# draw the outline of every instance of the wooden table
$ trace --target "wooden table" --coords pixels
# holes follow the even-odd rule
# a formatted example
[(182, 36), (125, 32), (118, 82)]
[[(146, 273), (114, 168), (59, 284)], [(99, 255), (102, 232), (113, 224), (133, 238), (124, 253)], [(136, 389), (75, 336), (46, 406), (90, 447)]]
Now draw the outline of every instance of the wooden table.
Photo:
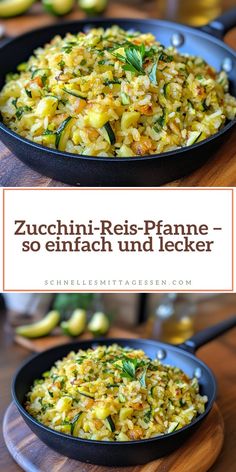
[[(231, 137), (223, 147), (202, 167), (190, 175), (167, 185), (180, 187), (193, 186), (236, 186), (236, 135)], [(20, 161), (0, 142), (0, 185), (4, 187), (14, 186), (51, 187), (62, 187), (67, 185), (61, 182), (57, 182), (30, 169)], [(116, 1), (110, 1), (109, 6), (106, 12), (106, 16), (140, 18), (159, 16), (158, 7), (158, 0), (132, 0), (129, 2), (118, 0)], [(2, 21), (6, 27), (7, 34), (11, 36), (19, 34), (27, 30), (45, 25), (58, 20), (47, 14), (42, 13), (41, 6), (37, 3), (28, 14), (21, 17)], [(236, 49), (236, 28), (226, 36), (226, 42)], [(77, 10), (68, 15), (66, 19), (75, 19), (82, 18), (83, 14)], [(224, 8), (229, 8), (234, 4), (234, 0), (224, 0), (223, 3)]]
[[(235, 440), (236, 436), (236, 410), (235, 406), (236, 390), (236, 329), (235, 329), (221, 337), (199, 350), (199, 357), (209, 365), (213, 371), (218, 381), (218, 395), (217, 402), (223, 415), (225, 424), (225, 441), (222, 452), (217, 461), (210, 472), (235, 472), (236, 456)], [(1, 374), (0, 383), (1, 387), (0, 404), (0, 416), (1, 422), (6, 408), (10, 402), (10, 387), (11, 379), (16, 369), (23, 360), (29, 355), (29, 351), (13, 343), (11, 333), (5, 321), (4, 313), (0, 313), (0, 370)], [(224, 294), (202, 302), (198, 306), (198, 314), (196, 320), (196, 330), (203, 329), (207, 326), (218, 322), (230, 316), (236, 312), (236, 294)], [(20, 468), (16, 465), (8, 452), (1, 436), (0, 437), (0, 470), (8, 472), (19, 472)], [(145, 336), (145, 326), (137, 329)]]

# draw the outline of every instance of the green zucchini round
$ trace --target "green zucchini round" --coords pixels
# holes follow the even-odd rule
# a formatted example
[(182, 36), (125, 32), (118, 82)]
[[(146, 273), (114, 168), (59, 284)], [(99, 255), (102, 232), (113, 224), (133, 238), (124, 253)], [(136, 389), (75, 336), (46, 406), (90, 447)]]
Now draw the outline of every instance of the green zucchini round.
[(100, 14), (104, 12), (107, 6), (108, 2), (108, 0), (78, 0), (78, 4), (81, 10), (88, 14), (89, 15), (93, 15)]
[(55, 16), (61, 16), (66, 15), (72, 11), (74, 4), (74, 0), (42, 0), (43, 5), (45, 10)]

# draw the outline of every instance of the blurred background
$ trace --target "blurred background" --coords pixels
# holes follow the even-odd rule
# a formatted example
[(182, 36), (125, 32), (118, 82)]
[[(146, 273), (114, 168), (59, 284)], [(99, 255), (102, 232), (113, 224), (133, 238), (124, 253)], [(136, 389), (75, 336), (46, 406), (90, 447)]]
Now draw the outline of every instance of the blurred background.
[(103, 331), (103, 321), (101, 321), (102, 327), (100, 333), (100, 325), (96, 328), (99, 332), (94, 334), (108, 335), (114, 336), (114, 330), (119, 329), (119, 334), (125, 334), (126, 332), (135, 333), (140, 336), (153, 338), (176, 344), (182, 342), (191, 336), (204, 325), (213, 324), (219, 311), (223, 317), (229, 307), (231, 312), (236, 312), (236, 294), (229, 295), (221, 294), (181, 294), (173, 293), (159, 294), (135, 293), (131, 294), (119, 293), (108, 294), (76, 293), (45, 294), (35, 293), (7, 293), (1, 295), (1, 310), (0, 320), (3, 331), (13, 338), (16, 342), (25, 344), (23, 338), (30, 339), (30, 343), (45, 343), (41, 331), (33, 336), (24, 332), (24, 326), (37, 323), (53, 311), (58, 311), (58, 318), (43, 334), (51, 339), (52, 344), (57, 344), (57, 338), (61, 342), (65, 337), (65, 342), (71, 338), (65, 335), (65, 330), (60, 328), (60, 324), (71, 320), (73, 315), (78, 309), (86, 311), (86, 321), (80, 321), (81, 314), (77, 313), (79, 321), (74, 321), (75, 327), (74, 336), (80, 335), (84, 337), (94, 333), (88, 328), (91, 321), (96, 313), (102, 313), (108, 321), (109, 329), (106, 323)]
[(145, 18), (149, 17), (166, 19), (195, 26), (202, 26), (218, 16), (226, 10), (235, 6), (235, 0), (197, 0), (193, 1), (185, 0), (129, 0), (128, 2), (124, 0), (5, 0), (0, 3), (0, 17), (1, 33), (14, 36), (24, 31), (49, 24), (52, 22), (82, 18), (91, 15), (95, 16), (100, 15), (118, 17)]

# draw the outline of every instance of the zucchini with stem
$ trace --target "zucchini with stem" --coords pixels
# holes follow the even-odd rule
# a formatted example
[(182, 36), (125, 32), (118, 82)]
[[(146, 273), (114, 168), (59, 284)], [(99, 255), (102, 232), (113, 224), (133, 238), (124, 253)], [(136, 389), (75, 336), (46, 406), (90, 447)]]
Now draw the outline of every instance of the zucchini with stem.
[(48, 335), (58, 324), (60, 319), (60, 314), (58, 311), (54, 310), (48, 313), (43, 319), (35, 323), (30, 324), (17, 327), (15, 331), (18, 335), (29, 338), (36, 338)]

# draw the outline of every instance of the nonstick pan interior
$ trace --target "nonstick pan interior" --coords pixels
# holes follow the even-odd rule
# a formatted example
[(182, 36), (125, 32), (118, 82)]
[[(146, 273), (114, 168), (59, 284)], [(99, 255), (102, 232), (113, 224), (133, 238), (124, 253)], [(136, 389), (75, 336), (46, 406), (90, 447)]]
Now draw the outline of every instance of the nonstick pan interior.
[[(107, 340), (90, 341), (68, 344), (51, 349), (33, 357), (18, 372), (13, 382), (12, 393), (17, 407), (30, 428), (49, 446), (67, 456), (86, 462), (110, 466), (136, 465), (148, 462), (171, 452), (180, 446), (198, 426), (201, 421), (209, 412), (214, 402), (216, 389), (214, 377), (209, 368), (192, 354), (173, 346), (149, 340), (111, 339)], [(161, 362), (178, 367), (191, 377), (196, 374), (199, 379), (200, 393), (209, 397), (205, 413), (199, 416), (189, 425), (174, 433), (147, 440), (126, 442), (113, 442), (84, 440), (53, 431), (39, 423), (28, 414), (23, 407), (25, 396), (35, 379), (41, 376), (44, 371), (49, 369), (55, 361), (68, 354), (71, 350), (86, 349), (101, 344), (109, 345), (115, 342), (124, 347), (143, 349), (150, 358), (160, 358)]]

